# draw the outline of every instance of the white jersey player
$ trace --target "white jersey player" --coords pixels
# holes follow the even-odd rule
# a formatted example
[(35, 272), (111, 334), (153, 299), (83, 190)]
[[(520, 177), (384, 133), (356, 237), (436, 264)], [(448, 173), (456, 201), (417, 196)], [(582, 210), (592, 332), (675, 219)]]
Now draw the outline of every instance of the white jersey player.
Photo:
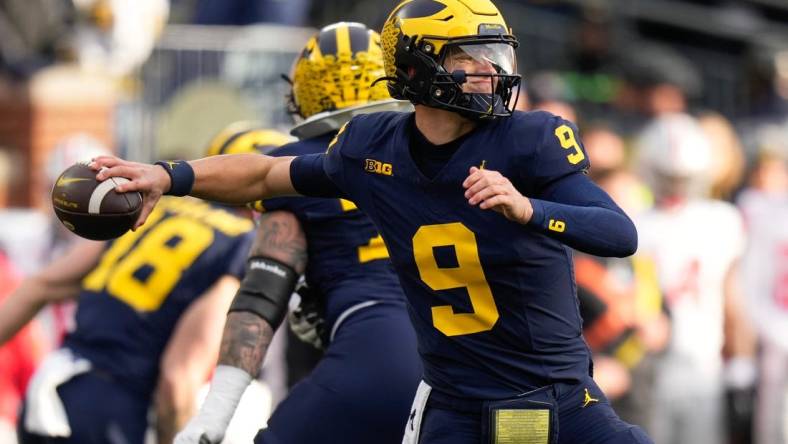
[(748, 291), (747, 307), (761, 340), (761, 354), (758, 397), (756, 409), (755, 434), (757, 444), (783, 444), (788, 442), (788, 194), (772, 196), (754, 191), (746, 191), (740, 198), (739, 203), (747, 222), (749, 243), (742, 262), (742, 284)]
[(639, 253), (651, 255), (657, 267), (658, 278), (672, 322), (671, 341), (658, 366), (653, 439), (660, 443), (723, 443), (723, 370), (722, 349), (725, 341), (724, 326), (728, 299), (736, 294), (729, 285), (745, 242), (742, 220), (737, 208), (725, 202), (703, 198), (711, 161), (712, 149), (706, 136), (693, 118), (686, 115), (668, 115), (657, 119), (643, 131), (639, 140), (639, 165), (644, 178), (654, 191), (656, 206), (640, 216), (637, 222), (639, 234)]

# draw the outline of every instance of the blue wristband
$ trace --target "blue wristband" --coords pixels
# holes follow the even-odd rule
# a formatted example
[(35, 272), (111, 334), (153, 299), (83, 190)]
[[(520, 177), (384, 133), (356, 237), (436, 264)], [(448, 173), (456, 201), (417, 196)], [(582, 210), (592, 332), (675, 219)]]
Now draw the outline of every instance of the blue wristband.
[(171, 181), (171, 187), (164, 195), (181, 196), (186, 196), (191, 192), (195, 179), (194, 171), (190, 164), (186, 161), (159, 161), (154, 164), (161, 166), (167, 173), (170, 177)]

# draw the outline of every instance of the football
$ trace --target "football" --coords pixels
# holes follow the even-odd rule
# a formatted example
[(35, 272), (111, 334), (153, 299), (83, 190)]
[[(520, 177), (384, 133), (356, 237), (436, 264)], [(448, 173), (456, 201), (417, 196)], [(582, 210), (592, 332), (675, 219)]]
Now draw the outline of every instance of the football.
[(93, 240), (107, 240), (119, 237), (133, 227), (142, 209), (142, 198), (139, 192), (117, 193), (114, 188), (128, 179), (116, 177), (100, 182), (96, 179), (96, 172), (89, 168), (86, 163), (77, 163), (66, 169), (58, 178), (52, 190), (52, 205), (58, 218), (69, 230), (82, 237)]

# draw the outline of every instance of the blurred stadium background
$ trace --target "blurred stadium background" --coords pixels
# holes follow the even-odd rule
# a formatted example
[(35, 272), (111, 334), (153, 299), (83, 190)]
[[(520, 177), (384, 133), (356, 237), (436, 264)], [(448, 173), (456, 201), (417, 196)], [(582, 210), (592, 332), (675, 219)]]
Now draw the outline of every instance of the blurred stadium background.
[[(63, 147), (92, 144), (133, 160), (201, 157), (211, 137), (230, 123), (241, 120), (260, 122), (260, 126), (285, 130), (293, 124), (284, 104), (289, 86), (282, 78), (307, 39), (319, 26), (338, 21), (359, 21), (379, 30), (395, 0), (0, 0), (0, 248), (20, 275), (31, 273), (58, 252), (63, 233), (52, 234), (47, 196), (55, 174), (73, 162)], [(496, 0), (519, 40), (518, 62), (524, 85), (519, 105), (526, 109), (547, 109), (579, 124), (592, 162), (591, 174), (603, 183), (612, 171), (632, 173), (631, 179), (616, 182), (627, 210), (636, 213), (652, 205), (655, 194), (638, 164), (644, 128), (665, 114), (688, 113), (698, 118), (712, 148), (708, 187), (703, 195), (739, 205), (750, 228), (770, 219), (772, 227), (788, 226), (785, 210), (788, 178), (788, 0)], [(788, 303), (788, 242), (778, 251), (770, 239), (749, 263), (767, 263), (782, 286), (754, 287), (759, 278), (740, 278), (741, 302), (737, 310), (748, 313), (759, 339), (753, 343), (746, 328), (730, 330), (719, 358), (728, 364), (734, 355), (754, 360), (756, 375), (726, 386), (729, 421), (723, 426), (727, 442), (785, 442), (788, 365)], [(752, 433), (753, 410), (769, 391), (768, 431)], [(622, 331), (602, 332), (598, 352), (615, 357)], [(614, 376), (609, 391), (634, 394), (635, 377), (623, 387)], [(10, 366), (13, 355), (0, 354), (0, 379)], [(771, 384), (754, 399), (753, 384)], [(662, 299), (669, 298), (665, 283), (657, 282)], [(659, 356), (665, 349), (657, 344), (646, 352)], [(760, 323), (759, 312), (779, 313)], [(10, 288), (11, 274), (0, 275)]]

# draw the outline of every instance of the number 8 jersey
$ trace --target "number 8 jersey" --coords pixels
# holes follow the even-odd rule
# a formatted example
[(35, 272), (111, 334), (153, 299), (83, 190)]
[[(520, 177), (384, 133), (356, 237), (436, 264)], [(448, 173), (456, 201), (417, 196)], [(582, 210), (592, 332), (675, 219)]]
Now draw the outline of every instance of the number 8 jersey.
[(156, 383), (161, 355), (181, 315), (194, 301), (224, 275), (242, 277), (245, 262), (253, 234), (254, 223), (221, 208), (195, 199), (181, 199), (165, 197), (161, 199), (144, 226), (109, 243), (95, 268), (83, 281), (76, 316), (76, 329), (66, 337), (64, 345), (92, 362), (94, 367), (108, 374), (116, 381), (144, 395), (150, 395)]
[[(425, 381), (437, 390), (459, 397), (495, 399), (510, 397), (558, 381), (579, 381), (589, 374), (590, 356), (582, 334), (569, 248), (560, 241), (560, 234), (572, 231), (572, 223), (565, 220), (544, 221), (559, 238), (510, 221), (497, 212), (482, 210), (466, 201), (462, 184), (472, 166), (500, 171), (526, 196), (551, 200), (545, 193), (552, 181), (584, 170), (589, 166), (572, 124), (547, 113), (517, 113), (511, 118), (482, 122), (467, 136), (452, 157), (432, 179), (420, 172), (408, 150), (410, 133), (414, 124), (412, 114), (379, 113), (355, 117), (332, 143), (322, 161), (326, 175), (370, 217), (381, 232), (411, 306), (411, 315), (419, 340), (419, 349), (425, 365)], [(295, 162), (291, 173), (300, 168)]]

